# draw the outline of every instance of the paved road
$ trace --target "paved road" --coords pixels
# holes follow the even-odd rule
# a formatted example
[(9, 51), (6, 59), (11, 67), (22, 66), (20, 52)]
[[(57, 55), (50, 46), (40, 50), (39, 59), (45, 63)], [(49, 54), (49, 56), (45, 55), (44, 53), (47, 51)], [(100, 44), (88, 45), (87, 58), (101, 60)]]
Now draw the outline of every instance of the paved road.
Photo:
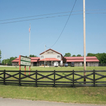
[(84, 104), (79, 104), (67, 103), (63, 103), (53, 102), (39, 101), (23, 100), (19, 99), (2, 98), (0, 98), (0, 106), (106, 106), (106, 105), (98, 105)]

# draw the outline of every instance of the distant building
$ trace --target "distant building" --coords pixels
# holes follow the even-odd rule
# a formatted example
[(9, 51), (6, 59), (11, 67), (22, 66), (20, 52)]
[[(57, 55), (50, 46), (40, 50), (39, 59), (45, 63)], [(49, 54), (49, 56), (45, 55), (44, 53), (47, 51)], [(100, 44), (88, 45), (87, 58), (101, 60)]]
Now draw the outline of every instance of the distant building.
[[(69, 66), (72, 66), (72, 64), (75, 66), (83, 66), (84, 62), (84, 58), (82, 57), (62, 57), (64, 56), (60, 53), (52, 49), (49, 49), (45, 51), (41, 53), (40, 52), (40, 57), (31, 57), (31, 66), (62, 66), (66, 63), (68, 63)], [(86, 60), (87, 66), (98, 66), (99, 64), (99, 60), (94, 56), (92, 56), (88, 57), (90, 56), (86, 57)], [(12, 61), (12, 65), (14, 66), (18, 65), (19, 61), (19, 58), (16, 58), (16, 59)]]
[[(84, 57), (63, 57), (66, 59), (66, 63), (70, 64), (70, 66), (73, 62), (74, 64), (74, 66), (83, 66), (84, 64)], [(87, 57), (86, 58), (86, 65), (89, 66), (99, 66), (99, 59), (98, 61), (97, 57), (93, 56), (89, 56)]]

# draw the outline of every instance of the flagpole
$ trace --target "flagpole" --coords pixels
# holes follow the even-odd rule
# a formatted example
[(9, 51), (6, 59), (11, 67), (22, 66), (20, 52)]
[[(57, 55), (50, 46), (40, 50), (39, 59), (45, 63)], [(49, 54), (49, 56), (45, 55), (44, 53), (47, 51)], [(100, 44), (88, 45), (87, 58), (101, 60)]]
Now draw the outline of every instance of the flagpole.
[[(30, 56), (30, 41), (31, 29), (31, 23), (29, 26), (29, 58)], [(30, 67), (32, 66), (29, 66), (29, 71), (30, 71)], [(29, 73), (30, 76), (30, 72)]]
[(30, 56), (30, 41), (31, 29), (31, 24), (29, 27), (29, 58)]

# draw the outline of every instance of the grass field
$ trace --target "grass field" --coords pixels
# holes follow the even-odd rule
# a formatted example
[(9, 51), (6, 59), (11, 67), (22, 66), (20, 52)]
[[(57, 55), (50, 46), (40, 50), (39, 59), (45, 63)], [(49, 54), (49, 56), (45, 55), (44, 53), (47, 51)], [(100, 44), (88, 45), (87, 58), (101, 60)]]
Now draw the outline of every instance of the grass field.
[[(106, 87), (74, 87), (76, 88), (70, 87), (38, 87), (26, 86), (22, 86), (6, 85), (0, 85), (0, 97), (9, 98), (24, 99), (35, 100), (52, 101), (63, 102), (70, 103), (68, 102), (75, 103), (82, 103), (99, 104), (106, 104)], [(45, 71), (52, 70), (50, 71), (55, 70), (60, 71), (58, 70), (67, 71), (72, 71), (74, 69), (75, 71), (82, 70), (83, 70), (83, 67), (45, 67), (47, 68), (41, 67), (32, 67), (31, 70), (38, 70), (40, 71), (47, 70)], [(99, 70), (106, 70), (106, 67), (87, 67), (87, 70), (94, 70), (92, 69)], [(13, 67), (0, 67), (0, 70), (19, 70), (19, 68)], [(21, 69), (24, 70), (24, 68)], [(28, 71), (28, 68), (27, 69)]]
[(4, 85), (0, 85), (0, 97), (7, 98), (25, 99), (31, 100), (35, 100), (52, 101), (60, 102), (73, 103), (82, 103), (99, 104), (106, 104), (106, 87), (79, 87), (75, 88), (63, 87), (64, 88), (58, 87), (55, 88), (51, 87), (28, 87), (20, 86), (22, 87), (16, 86)]
[[(44, 67), (46, 68), (42, 67), (31, 67), (32, 72), (33, 71), (37, 70), (42, 71), (54, 71), (52, 70), (61, 71), (70, 71), (75, 70), (76, 71), (80, 71), (84, 69), (83, 67)], [(106, 70), (106, 66), (102, 67), (102, 66), (98, 67), (86, 67), (86, 70), (94, 70), (92, 69), (99, 70)], [(19, 67), (0, 67), (0, 70), (5, 70), (3, 69), (8, 70), (19, 70)], [(24, 67), (20, 68), (23, 70), (24, 70)], [(28, 68), (27, 66), (27, 70), (30, 70)]]

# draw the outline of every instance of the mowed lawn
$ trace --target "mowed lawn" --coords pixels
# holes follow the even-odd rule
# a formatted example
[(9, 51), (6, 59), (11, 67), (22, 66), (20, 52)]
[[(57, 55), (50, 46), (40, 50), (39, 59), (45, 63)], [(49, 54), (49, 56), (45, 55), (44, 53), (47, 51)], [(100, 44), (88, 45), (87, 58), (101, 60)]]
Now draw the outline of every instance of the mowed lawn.
[[(80, 71), (84, 69), (83, 67), (31, 67), (32, 72), (33, 71), (37, 70), (42, 71), (52, 71), (54, 70), (59, 71), (70, 71), (75, 70), (76, 71)], [(106, 70), (106, 66), (102, 67), (104, 66), (99, 66), (101, 67), (86, 67), (86, 70), (94, 70), (92, 69), (99, 70)], [(10, 67), (12, 66), (8, 67), (0, 67), (0, 70), (19, 70), (19, 69), (18, 65), (17, 67), (12, 67), (14, 66)], [(21, 70), (24, 70), (24, 67), (22, 67)], [(28, 66), (27, 69), (28, 70), (29, 70)]]
[[(0, 97), (9, 98), (24, 99), (35, 100), (52, 101), (71, 103), (82, 103), (99, 104), (106, 104), (106, 87), (40, 87), (24, 86), (7, 85), (4, 85), (0, 84)], [(52, 70), (61, 71), (71, 71), (73, 70), (78, 71), (83, 70), (83, 67), (44, 67), (32, 67), (31, 70), (33, 71), (37, 70), (42, 71), (54, 71)], [(17, 67), (0, 67), (0, 70), (19, 70), (19, 68)], [(87, 67), (87, 70), (94, 70), (92, 69), (99, 70), (106, 70), (106, 67)], [(21, 69), (24, 70), (24, 68)], [(28, 71), (28, 68), (27, 69)]]

